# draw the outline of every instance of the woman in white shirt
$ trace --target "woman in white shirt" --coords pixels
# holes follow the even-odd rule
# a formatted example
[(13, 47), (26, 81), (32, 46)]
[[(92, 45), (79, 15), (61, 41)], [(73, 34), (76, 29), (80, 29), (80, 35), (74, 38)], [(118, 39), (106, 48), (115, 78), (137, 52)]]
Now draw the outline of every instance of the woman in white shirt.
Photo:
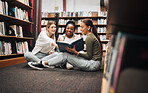
[(40, 61), (48, 59), (48, 55), (50, 54), (54, 54), (51, 56), (56, 56), (57, 53), (52, 53), (55, 52), (55, 47), (58, 48), (58, 46), (55, 42), (56, 40), (55, 36), (56, 28), (56, 23), (53, 21), (49, 21), (46, 26), (46, 30), (45, 31), (41, 31), (36, 41), (36, 43), (34, 49), (33, 48), (32, 52), (26, 52), (24, 55), (25, 58), (28, 62), (31, 61), (33, 62)]

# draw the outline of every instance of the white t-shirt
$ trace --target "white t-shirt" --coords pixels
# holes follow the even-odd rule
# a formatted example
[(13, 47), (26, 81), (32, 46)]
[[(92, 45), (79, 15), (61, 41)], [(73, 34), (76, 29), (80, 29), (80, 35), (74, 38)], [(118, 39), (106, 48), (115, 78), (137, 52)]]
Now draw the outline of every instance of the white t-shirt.
[(58, 41), (62, 41), (67, 43), (71, 43), (71, 42), (75, 41), (75, 40), (80, 38), (80, 35), (73, 34), (75, 35), (71, 38), (69, 38), (65, 35), (67, 34), (64, 34), (60, 36), (59, 37)]
[(44, 31), (41, 31), (36, 41), (36, 43), (34, 49), (32, 51), (33, 54), (35, 54), (39, 52), (39, 51), (43, 53), (46, 53), (54, 51), (55, 47), (56, 46), (51, 45), (53, 44), (51, 43), (56, 41), (54, 40), (53, 39), (48, 37), (46, 33), (48, 32)]

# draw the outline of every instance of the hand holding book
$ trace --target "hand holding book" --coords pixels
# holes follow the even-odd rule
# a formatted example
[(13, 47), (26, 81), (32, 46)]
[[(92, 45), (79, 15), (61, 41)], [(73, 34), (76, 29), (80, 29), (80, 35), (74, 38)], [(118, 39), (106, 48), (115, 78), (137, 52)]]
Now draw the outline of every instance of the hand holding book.
[(80, 53), (76, 51), (75, 46), (75, 44), (73, 48), (66, 47), (66, 50), (71, 53), (78, 55)]
[[(71, 52), (69, 52), (69, 51), (73, 51), (74, 52), (74, 49), (73, 48), (75, 48), (76, 51), (80, 51), (84, 49), (84, 41), (83, 41), (83, 38), (78, 39), (73, 42), (69, 44), (69, 43), (65, 43), (65, 42), (58, 41), (56, 42), (58, 44), (58, 48), (59, 48), (60, 52), (68, 52), (68, 53), (71, 53)], [(66, 49), (66, 47), (69, 47)], [(73, 50), (71, 50), (72, 48)], [(68, 50), (70, 50), (68, 51)]]

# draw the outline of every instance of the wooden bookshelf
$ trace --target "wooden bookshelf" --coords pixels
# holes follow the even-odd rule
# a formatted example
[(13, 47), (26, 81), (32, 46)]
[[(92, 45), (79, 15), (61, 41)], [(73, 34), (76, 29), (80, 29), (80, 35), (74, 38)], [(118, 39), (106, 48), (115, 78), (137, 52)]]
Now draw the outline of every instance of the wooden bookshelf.
[(9, 22), (9, 24), (23, 25), (27, 25), (34, 24), (32, 22), (28, 22), (24, 20), (19, 19), (11, 16), (3, 15), (5, 14), (0, 14), (0, 21), (3, 22)]
[(55, 17), (42, 17), (42, 20), (55, 20)]
[(27, 62), (24, 57), (19, 57), (15, 58), (8, 59), (2, 60), (0, 60), (0, 68), (3, 67), (5, 67), (18, 64)]
[(108, 43), (109, 40), (102, 40), (102, 43)]
[[(13, 25), (18, 25), (22, 26), (23, 33), (23, 37), (12, 36), (4, 35), (6, 34), (6, 32), (4, 32), (5, 34), (1, 35), (0, 36), (0, 41), (9, 42), (11, 43), (11, 46), (12, 54), (7, 54), (3, 53), (3, 55), (0, 55), (0, 67), (10, 66), (13, 65), (21, 63), (27, 62), (24, 58), (24, 53), (17, 53), (16, 44), (16, 42), (22, 42), (27, 41), (29, 46), (28, 47), (30, 46), (30, 40), (33, 40), (34, 38), (33, 39), (29, 33), (33, 30), (32, 29), (33, 22), (31, 22), (17, 18), (15, 18), (15, 17), (3, 14), (0, 14), (0, 22), (3, 22), (7, 24), (8, 26)], [(28, 16), (32, 17), (32, 11), (33, 13), (32, 9), (34, 9), (30, 6), (23, 3), (18, 0), (3, 0), (1, 1), (6, 1), (8, 3), (8, 7), (16, 6), (17, 7), (23, 9), (21, 10), (26, 10), (28, 12)], [(6, 25), (5, 27), (5, 31), (7, 30), (8, 29)], [(28, 0), (32, 3), (33, 3), (33, 0)]]
[(10, 36), (4, 35), (0, 35), (0, 38), (8, 38), (13, 39), (11, 38), (16, 39), (21, 39), (28, 40), (32, 40), (34, 38), (28, 37), (22, 37)]
[(18, 0), (2, 0), (4, 1), (8, 1), (6, 2), (13, 4), (11, 5), (18, 6), (18, 7), (23, 9), (26, 10), (31, 10), (32, 8), (32, 7), (27, 5), (23, 3)]
[(0, 55), (0, 57), (5, 57), (12, 56), (23, 55), (23, 53), (19, 53), (21, 54), (12, 54), (4, 55)]

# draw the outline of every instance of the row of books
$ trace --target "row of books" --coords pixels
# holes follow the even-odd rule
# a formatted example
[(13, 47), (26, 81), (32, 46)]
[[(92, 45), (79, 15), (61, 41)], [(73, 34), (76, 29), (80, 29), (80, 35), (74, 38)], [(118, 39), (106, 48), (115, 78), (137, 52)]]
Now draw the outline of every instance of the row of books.
[(29, 22), (28, 12), (27, 11), (17, 7), (18, 6), (10, 7), (9, 4), (5, 1), (0, 0), (0, 6), (3, 6), (1, 7), (0, 8), (0, 14), (3, 14), (11, 16), (19, 19), (24, 20)]
[(106, 35), (98, 35), (100, 36), (100, 40), (103, 41), (103, 40), (107, 40), (106, 37)]
[(105, 24), (106, 26), (107, 22), (107, 19), (106, 19), (100, 18), (102, 19), (98, 19), (98, 24)]
[(98, 27), (97, 32), (100, 33), (106, 33), (107, 31), (106, 27)]
[[(98, 27), (97, 29), (97, 33), (106, 33), (107, 30), (106, 27)], [(81, 33), (80, 27), (78, 27), (75, 32), (80, 33)], [(64, 29), (60, 30), (61, 31)], [(105, 38), (106, 38), (106, 37), (105, 36)]]
[(10, 15), (8, 16), (12, 16), (19, 19), (29, 22), (28, 12), (26, 10), (22, 10), (22, 9), (17, 7), (16, 5), (15, 7), (11, 7), (8, 14)]
[[(62, 11), (64, 12), (57, 12), (59, 13), (59, 17), (91, 17), (104, 16), (106, 17), (107, 16), (107, 12), (105, 11), (84, 11), (72, 12), (68, 12)], [(55, 12), (42, 12), (42, 17), (55, 17)]]
[(3, 14), (8, 15), (8, 3), (5, 1), (0, 0), (0, 7), (1, 5), (0, 10), (0, 14)]
[(107, 44), (102, 44), (102, 45), (103, 50), (107, 50), (106, 49)]
[(10, 42), (0, 41), (0, 55), (5, 55), (12, 54), (11, 42), (10, 44)]
[[(70, 22), (69, 18), (68, 20), (63, 19), (59, 19), (58, 24), (61, 25), (65, 25), (69, 20)], [(73, 21), (74, 21), (74, 20), (70, 20)], [(75, 22), (76, 22), (77, 21), (75, 21)]]
[(49, 20), (41, 20), (41, 25), (47, 25), (48, 21)]
[[(101, 18), (96, 20), (92, 19), (92, 20), (94, 24), (94, 25), (105, 24), (106, 25), (107, 24), (107, 20), (103, 18)], [(60, 25), (64, 25), (70, 20), (60, 19), (59, 19), (59, 23)], [(74, 23), (80, 25), (80, 23), (85, 19), (81, 19), (77, 21), (73, 20), (71, 20), (76, 22)], [(47, 21), (45, 20), (42, 22)], [(48, 22), (44, 22), (46, 23)]]
[(4, 22), (0, 22), (0, 35), (6, 35), (19, 37), (23, 37), (23, 30), (22, 26), (18, 25), (8, 25)]
[[(100, 33), (106, 33), (106, 27), (98, 27), (97, 32)], [(63, 32), (65, 28), (66, 27), (59, 27), (58, 29), (58, 33), (63, 33)], [(81, 31), (80, 32), (80, 27), (77, 27), (79, 28), (75, 30), (75, 33), (80, 33)], [(46, 28), (47, 27), (42, 27), (42, 30), (45, 30)], [(106, 38), (107, 37), (102, 36), (105, 38)], [(103, 38), (103, 40), (104, 40), (104, 39)], [(105, 40), (106, 40), (107, 39), (105, 39)]]
[(59, 33), (63, 33), (63, 32), (65, 28), (66, 27), (59, 27), (58, 32)]
[(137, 35), (130, 34), (121, 32), (118, 32), (117, 36), (113, 35), (112, 38), (111, 42), (108, 42), (108, 47), (106, 53), (104, 75), (104, 77), (107, 81), (106, 88), (105, 88), (108, 92), (106, 93), (116, 93), (118, 86), (120, 82), (119, 80), (120, 80), (122, 72), (123, 72), (127, 69), (133, 68), (136, 69), (140, 69), (147, 70), (148, 64), (147, 62), (148, 58), (148, 40), (147, 36)]
[[(96, 25), (102, 25), (102, 24), (106, 25), (107, 24), (107, 20), (102, 18), (101, 19), (93, 20), (92, 20), (95, 26)], [(62, 19), (59, 19), (58, 24), (60, 25), (64, 25), (69, 21), (71, 20), (67, 19), (69, 20)], [(71, 21), (75, 21), (75, 24), (80, 25), (80, 23), (85, 19), (81, 19), (77, 21), (73, 20)], [(48, 20), (42, 20), (41, 23), (41, 25), (46, 25), (48, 22)]]
[(0, 22), (0, 35), (5, 35), (6, 30), (5, 32), (6, 29), (6, 26), (4, 22)]
[(101, 11), (79, 11), (77, 12), (59, 12), (59, 17), (86, 17), (84, 16), (93, 17), (102, 16), (106, 16), (107, 14), (107, 12)]
[[(10, 42), (0, 41), (0, 55), (5, 55), (12, 54), (12, 47), (13, 47), (11, 43)], [(16, 52), (19, 54), (26, 53), (24, 52), (29, 52), (28, 45), (27, 41), (23, 42), (16, 42)]]
[(27, 52), (29, 52), (28, 43), (27, 41), (23, 42), (16, 42), (17, 53), (20, 54)]

